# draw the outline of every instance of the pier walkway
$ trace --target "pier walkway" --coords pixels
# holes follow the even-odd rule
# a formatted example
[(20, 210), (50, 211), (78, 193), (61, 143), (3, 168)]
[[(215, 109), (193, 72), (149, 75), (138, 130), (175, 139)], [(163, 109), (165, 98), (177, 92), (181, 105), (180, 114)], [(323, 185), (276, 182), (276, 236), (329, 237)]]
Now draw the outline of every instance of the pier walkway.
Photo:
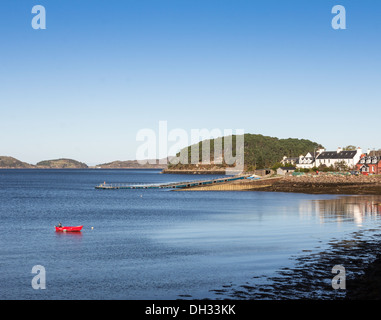
[(181, 182), (176, 182), (160, 184), (136, 184), (132, 185), (126, 184), (107, 184), (105, 183), (95, 186), (96, 189), (110, 190), (119, 189), (165, 189), (188, 188), (198, 186), (203, 186), (216, 184), (246, 179), (250, 175), (238, 175), (240, 176), (226, 177), (218, 178), (206, 180), (196, 180)]

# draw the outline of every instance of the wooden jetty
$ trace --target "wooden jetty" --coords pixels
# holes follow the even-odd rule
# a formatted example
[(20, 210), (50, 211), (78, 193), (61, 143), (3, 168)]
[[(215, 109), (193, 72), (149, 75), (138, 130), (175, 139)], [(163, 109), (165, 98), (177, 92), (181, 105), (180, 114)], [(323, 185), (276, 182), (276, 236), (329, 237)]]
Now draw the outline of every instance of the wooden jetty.
[(250, 175), (238, 175), (240, 176), (226, 177), (218, 178), (206, 180), (195, 180), (183, 182), (179, 182), (159, 184), (136, 184), (132, 185), (126, 184), (107, 184), (105, 183), (95, 186), (96, 189), (110, 190), (121, 189), (181, 189), (193, 187), (198, 186), (204, 186), (217, 184), (246, 179)]

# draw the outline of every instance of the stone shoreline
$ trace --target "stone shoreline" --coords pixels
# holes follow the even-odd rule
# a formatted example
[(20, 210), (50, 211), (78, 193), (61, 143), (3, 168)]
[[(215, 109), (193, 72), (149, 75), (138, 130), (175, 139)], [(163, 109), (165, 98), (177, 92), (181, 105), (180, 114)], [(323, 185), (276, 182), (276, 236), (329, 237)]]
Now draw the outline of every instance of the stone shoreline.
[(203, 170), (181, 170), (169, 169), (165, 169), (160, 173), (165, 174), (180, 174), (193, 175), (197, 174), (204, 175), (204, 174), (217, 175), (222, 174), (220, 175), (225, 175), (226, 171), (225, 169), (221, 169)]
[(345, 176), (323, 175), (318, 175), (316, 176), (296, 176), (286, 177), (276, 182), (263, 191), (290, 192), (318, 194), (337, 194), (360, 195), (381, 195), (381, 176)]
[(297, 176), (279, 177), (265, 178), (257, 180), (249, 180), (247, 179), (239, 181), (229, 182), (217, 185), (187, 188), (182, 191), (257, 191), (280, 192), (308, 193), (311, 194), (328, 194), (363, 195), (381, 195), (381, 176), (346, 176), (324, 175), (316, 175), (314, 176)]

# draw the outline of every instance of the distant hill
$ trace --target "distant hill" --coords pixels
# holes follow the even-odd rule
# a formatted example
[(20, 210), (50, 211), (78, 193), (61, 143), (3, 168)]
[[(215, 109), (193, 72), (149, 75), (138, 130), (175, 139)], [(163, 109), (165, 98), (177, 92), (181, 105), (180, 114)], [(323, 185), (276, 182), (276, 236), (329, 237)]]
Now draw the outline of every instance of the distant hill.
[(18, 169), (27, 168), (34, 168), (34, 166), (30, 164), (26, 163), (12, 157), (6, 156), (0, 156), (0, 168), (20, 168)]
[[(140, 169), (144, 168), (151, 169), (164, 169), (168, 167), (168, 165), (166, 164), (161, 164), (160, 165), (159, 160), (155, 159), (155, 163), (153, 164), (148, 163), (144, 164), (139, 164), (137, 160), (133, 160), (119, 161), (119, 160), (108, 163), (96, 165), (95, 167), (97, 168), (108, 169), (122, 169), (133, 168)], [(149, 162), (153, 162), (154, 161), (146, 160)], [(167, 162), (168, 164), (169, 162), (169, 158)]]
[[(47, 160), (41, 161), (34, 165), (21, 161), (12, 157), (6, 156), (0, 156), (0, 168), (9, 169), (21, 169), (25, 168), (32, 169), (32, 168), (37, 169), (85, 169), (89, 168), (86, 164), (72, 159), (67, 159), (63, 158), (61, 159)], [(135, 168), (142, 168), (163, 169), (167, 168), (167, 164), (159, 164), (159, 160), (156, 159), (154, 164), (148, 163), (143, 165), (139, 164), (137, 160), (118, 161), (114, 161), (109, 163), (101, 164), (91, 167), (92, 168), (116, 169)], [(170, 157), (166, 160), (169, 162)]]
[[(265, 136), (258, 134), (244, 134), (244, 164), (245, 170), (251, 171), (257, 169), (270, 168), (280, 162), (284, 156), (291, 157), (297, 157), (302, 154), (304, 155), (309, 152), (313, 152), (315, 148), (319, 148), (323, 145), (309, 140), (292, 138), (284, 139), (280, 139), (275, 137)], [(221, 168), (227, 167), (226, 163), (213, 165), (214, 155), (214, 145), (216, 141), (222, 139), (222, 144), (224, 141), (224, 137), (215, 139), (209, 140), (210, 145), (210, 159), (212, 164), (208, 165), (201, 165), (202, 155), (202, 145), (203, 141), (199, 142), (199, 164), (185, 164), (169, 165), (168, 169), (171, 170), (204, 170), (202, 169), (214, 170)], [(236, 143), (236, 136), (232, 135), (233, 155), (235, 157)], [(188, 163), (190, 163), (191, 150), (192, 146), (188, 146)]]
[(75, 160), (69, 159), (56, 159), (54, 160), (47, 160), (39, 162), (36, 165), (37, 168), (41, 168), (60, 169), (85, 169), (89, 167), (84, 163)]

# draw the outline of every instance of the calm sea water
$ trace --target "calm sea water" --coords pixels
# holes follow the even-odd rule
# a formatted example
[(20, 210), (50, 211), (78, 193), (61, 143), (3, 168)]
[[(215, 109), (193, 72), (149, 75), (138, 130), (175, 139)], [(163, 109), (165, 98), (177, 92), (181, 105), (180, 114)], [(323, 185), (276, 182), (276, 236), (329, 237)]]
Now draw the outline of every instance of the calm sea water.
[[(258, 192), (178, 192), (166, 190), (96, 190), (94, 186), (105, 181), (109, 183), (155, 183), (199, 179), (201, 176), (163, 175), (156, 170), (0, 170), (0, 299), (140, 299), (217, 298), (213, 290), (234, 283), (256, 285), (255, 276), (273, 276), (280, 268), (293, 265), (293, 256), (315, 248), (321, 248), (333, 238), (337, 239), (347, 237), (356, 230), (370, 229), (379, 225), (379, 215), (371, 198), (341, 197), (330, 195), (316, 195)], [(36, 290), (32, 288), (32, 268), (36, 265), (42, 265), (46, 271), (46, 290)], [(59, 221), (66, 225), (85, 225), (80, 234), (56, 233), (54, 227)]]

